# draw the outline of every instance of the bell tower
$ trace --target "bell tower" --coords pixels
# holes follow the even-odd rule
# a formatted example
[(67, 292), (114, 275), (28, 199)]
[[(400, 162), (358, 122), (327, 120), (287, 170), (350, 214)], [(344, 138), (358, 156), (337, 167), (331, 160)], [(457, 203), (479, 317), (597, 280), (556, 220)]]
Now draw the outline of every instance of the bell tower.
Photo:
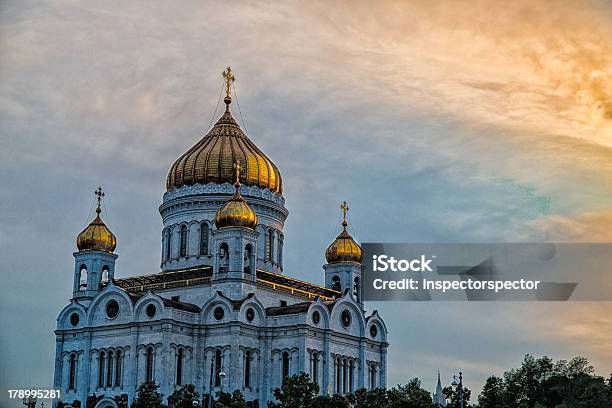
[(102, 286), (114, 278), (115, 260), (117, 259), (117, 255), (113, 253), (116, 247), (116, 238), (102, 220), (100, 216), (101, 210), (101, 201), (105, 194), (100, 186), (95, 192), (97, 202), (96, 215), (95, 219), (77, 236), (77, 244), (78, 252), (73, 253), (75, 260), (73, 291), (73, 298), (77, 300), (90, 300), (99, 292)]
[(213, 272), (213, 279), (219, 279), (244, 280), (252, 282), (256, 282), (256, 261), (258, 232), (256, 232), (257, 216), (240, 193), (240, 173), (242, 168), (239, 162), (235, 162), (233, 166), (234, 170), (234, 194), (217, 212), (215, 216), (215, 224), (216, 228), (213, 232), (214, 263)]
[(348, 231), (347, 213), (349, 209), (348, 205), (345, 200), (340, 207), (343, 213), (342, 231), (326, 250), (325, 254), (327, 262), (323, 267), (325, 271), (325, 286), (343, 293), (348, 290), (351, 297), (363, 307), (361, 281), (363, 256), (361, 247), (357, 244)]

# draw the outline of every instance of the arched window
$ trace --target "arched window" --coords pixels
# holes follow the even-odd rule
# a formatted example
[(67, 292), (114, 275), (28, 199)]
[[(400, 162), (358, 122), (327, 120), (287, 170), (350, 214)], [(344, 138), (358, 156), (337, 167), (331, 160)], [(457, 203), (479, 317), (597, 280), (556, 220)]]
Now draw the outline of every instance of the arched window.
[(219, 248), (219, 273), (227, 273), (229, 269), (229, 248), (227, 244), (226, 243), (222, 243)]
[(284, 238), (282, 234), (279, 235), (278, 248), (278, 263), (282, 268), (283, 258), (283, 248)]
[(312, 370), (312, 382), (315, 382), (313, 383), (318, 384), (318, 360), (319, 358), (318, 353), (314, 353), (313, 355)]
[(340, 393), (341, 372), (341, 362), (340, 358), (337, 358), (336, 361), (336, 393)]
[(359, 277), (355, 277), (354, 279), (353, 294), (354, 297), (357, 302), (359, 302), (360, 298), (360, 282)]
[(185, 257), (187, 253), (187, 226), (183, 224), (180, 228), (180, 257)]
[(154, 351), (153, 347), (148, 347), (146, 353), (146, 382), (152, 382), (153, 380), (153, 373), (154, 355)]
[(353, 391), (354, 381), (353, 377), (354, 373), (354, 364), (353, 360), (350, 360), (349, 365), (349, 379), (348, 383), (349, 389), (349, 393), (352, 393)]
[(271, 261), (273, 260), (273, 254), (274, 238), (274, 234), (272, 229), (268, 229), (267, 233), (266, 242), (266, 260)]
[(107, 382), (107, 387), (112, 387), (113, 383), (113, 352), (109, 350), (108, 354), (107, 375), (106, 374)]
[(288, 352), (284, 352), (282, 356), (282, 377), (283, 379), (289, 376), (289, 354)]
[(105, 365), (105, 353), (104, 351), (100, 351), (99, 356), (99, 361), (98, 382), (98, 386), (99, 388), (103, 388), (105, 383), (104, 382), (104, 375), (105, 369), (104, 371)]
[(215, 374), (214, 372), (215, 380), (215, 386), (217, 387), (221, 385), (221, 378), (220, 374), (222, 370), (222, 356), (221, 351), (222, 350), (218, 349), (215, 352)]
[(106, 284), (108, 283), (109, 279), (109, 272), (110, 274), (109, 267), (106, 265), (104, 265), (102, 269), (102, 272), (101, 283)]
[(208, 253), (208, 246), (209, 238), (208, 240), (209, 231), (209, 227), (207, 223), (206, 222), (202, 222), (200, 226), (200, 247), (199, 251), (200, 255), (207, 255)]
[(244, 386), (247, 387), (251, 387), (250, 383), (251, 359), (251, 353), (250, 351), (246, 351), (245, 355), (244, 370)]
[(77, 358), (75, 354), (71, 354), (70, 356), (69, 365), (69, 385), (68, 389), (71, 390), (75, 390), (76, 388), (76, 376)]
[(81, 266), (80, 264), (79, 281), (79, 288), (80, 290), (88, 288), (87, 287), (87, 269), (86, 265), (82, 264)]
[(252, 246), (248, 243), (245, 248), (244, 255), (243, 264), (244, 262), (244, 273), (246, 274), (250, 274), (251, 272), (251, 266), (252, 250)]
[(178, 351), (176, 367), (176, 385), (182, 386), (183, 359), (184, 355), (183, 357), (184, 352), (182, 348), (181, 347)]
[(375, 389), (376, 387), (376, 368), (374, 364), (371, 364), (370, 369), (370, 387), (371, 389)]
[(173, 236), (171, 226), (167, 231), (166, 251), (166, 261), (170, 260), (172, 257), (172, 240)]
[(347, 364), (346, 360), (344, 360), (341, 362), (342, 366), (342, 393), (345, 394), (347, 393)]
[(336, 291), (341, 292), (341, 287), (340, 278), (337, 276), (333, 276), (332, 279), (332, 286), (331, 288)]
[(122, 370), (122, 353), (119, 349), (116, 353), (116, 359), (115, 380), (115, 385), (119, 387), (121, 387), (122, 381), (121, 382)]

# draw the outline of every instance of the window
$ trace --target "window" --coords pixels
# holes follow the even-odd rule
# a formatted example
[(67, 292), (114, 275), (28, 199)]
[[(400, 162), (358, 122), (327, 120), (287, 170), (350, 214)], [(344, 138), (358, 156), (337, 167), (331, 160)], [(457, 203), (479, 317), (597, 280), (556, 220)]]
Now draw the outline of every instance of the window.
[(113, 383), (113, 352), (109, 350), (108, 354), (107, 373), (106, 378), (107, 382), (106, 383), (107, 387), (112, 387)]
[(182, 225), (180, 229), (180, 252), (179, 256), (181, 257), (185, 257), (187, 253), (187, 227), (186, 225)]
[(222, 350), (218, 349), (215, 352), (215, 380), (214, 382), (216, 387), (220, 386), (221, 384), (221, 378), (220, 373), (222, 369), (222, 356), (221, 351)]
[(104, 283), (108, 283), (109, 279), (109, 267), (106, 265), (104, 265), (102, 269), (102, 272), (101, 283), (106, 284)]
[(229, 248), (227, 244), (226, 243), (222, 243), (219, 249), (219, 273), (227, 273), (229, 268)]
[(337, 276), (333, 276), (332, 281), (332, 285), (331, 289), (335, 290), (336, 291), (341, 292), (341, 287), (340, 278)]
[(116, 360), (115, 381), (115, 385), (121, 387), (121, 383), (122, 383), (121, 379), (122, 373), (122, 353), (119, 349), (116, 353)]
[(374, 364), (371, 364), (370, 369), (370, 387), (371, 389), (375, 389), (376, 387), (376, 368)]
[(313, 383), (318, 384), (318, 358), (319, 358), (317, 353), (314, 353), (313, 355), (312, 370), (312, 382), (315, 382)]
[(181, 384), (182, 386), (182, 381), (183, 361), (183, 353), (184, 353), (182, 348), (181, 347), (178, 351), (177, 359), (176, 372), (176, 384), (180, 386)]
[(99, 361), (98, 382), (98, 387), (100, 388), (104, 387), (104, 378), (105, 358), (105, 353), (104, 351), (100, 351), (99, 356)]
[(199, 251), (200, 255), (207, 255), (208, 253), (208, 243), (209, 227), (207, 223), (203, 222), (200, 226), (200, 249)]
[(341, 373), (341, 363), (340, 358), (337, 358), (336, 361), (336, 393), (340, 393), (340, 389)]
[(87, 288), (87, 269), (86, 265), (82, 264), (81, 266), (80, 264), (79, 281), (79, 290), (82, 290)]
[(342, 393), (345, 394), (347, 393), (347, 367), (346, 360), (345, 360), (341, 362), (342, 366)]
[(283, 379), (289, 376), (289, 354), (288, 352), (284, 352), (282, 356), (282, 377)]
[(349, 311), (345, 309), (341, 314), (341, 322), (344, 328), (349, 328), (351, 324), (351, 315)]
[(223, 307), (219, 306), (217, 307), (216, 307), (213, 313), (215, 319), (218, 321), (222, 320), (224, 316), (224, 311)]
[(352, 393), (353, 391), (353, 378), (354, 372), (353, 374), (354, 368), (354, 364), (353, 360), (350, 360), (349, 365), (349, 379), (348, 383), (349, 389), (349, 393)]
[(156, 306), (153, 304), (149, 304), (146, 308), (146, 314), (149, 318), (153, 318), (155, 316), (156, 312)]
[(153, 371), (154, 355), (154, 351), (153, 347), (148, 347), (146, 353), (146, 382), (152, 382), (153, 380)]
[(72, 326), (77, 326), (79, 322), (80, 319), (78, 313), (75, 312), (71, 314), (70, 318), (70, 322)]
[(284, 238), (282, 234), (279, 235), (278, 248), (278, 263), (281, 267), (282, 265), (283, 259), (283, 246)]
[(353, 294), (355, 301), (359, 302), (360, 298), (360, 281), (358, 277), (355, 277), (354, 279)]
[(251, 272), (251, 266), (252, 250), (252, 246), (249, 244), (245, 247), (243, 263), (244, 261), (244, 273), (246, 274), (250, 274)]
[(108, 318), (110, 319), (114, 319), (118, 315), (119, 311), (119, 305), (117, 301), (116, 300), (112, 300), (107, 303), (106, 308), (106, 313)]
[(172, 231), (170, 227), (167, 232), (166, 249), (166, 261), (170, 260), (172, 256)]
[(244, 386), (250, 388), (250, 381), (251, 361), (251, 353), (250, 351), (246, 351), (245, 355), (244, 370)]
[(266, 260), (268, 261), (272, 261), (273, 259), (273, 252), (274, 238), (274, 234), (272, 229), (267, 230), (266, 247), (265, 245), (266, 253)]
[(70, 356), (69, 365), (69, 385), (68, 389), (71, 390), (75, 390), (76, 388), (76, 369), (77, 363), (76, 356), (77, 355), (73, 354)]

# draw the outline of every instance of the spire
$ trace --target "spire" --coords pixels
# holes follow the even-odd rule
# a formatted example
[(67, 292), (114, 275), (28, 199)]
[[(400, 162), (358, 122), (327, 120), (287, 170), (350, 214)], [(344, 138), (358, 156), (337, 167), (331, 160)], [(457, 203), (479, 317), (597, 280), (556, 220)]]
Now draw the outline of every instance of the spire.
[(343, 213), (343, 220), (342, 225), (345, 230), (348, 224), (347, 221), (347, 213), (349, 209), (348, 205), (346, 201), (343, 201), (343, 202), (340, 207), (342, 209)]
[(231, 87), (234, 81), (235, 81), (235, 77), (232, 70), (231, 71), (231, 67), (228, 66), (225, 71), (224, 70), (222, 74), (225, 82), (225, 89), (226, 95), (224, 99), (224, 101), (226, 105), (226, 109), (228, 109), (230, 104), (231, 104), (232, 99), (231, 98)]
[(100, 185), (94, 192), (94, 193), (96, 196), (97, 204), (96, 213), (99, 215), (101, 212), (101, 201), (105, 194), (102, 189)]
[(437, 389), (438, 387), (441, 388), (441, 381), (440, 376), (440, 372), (438, 369), (438, 376)]

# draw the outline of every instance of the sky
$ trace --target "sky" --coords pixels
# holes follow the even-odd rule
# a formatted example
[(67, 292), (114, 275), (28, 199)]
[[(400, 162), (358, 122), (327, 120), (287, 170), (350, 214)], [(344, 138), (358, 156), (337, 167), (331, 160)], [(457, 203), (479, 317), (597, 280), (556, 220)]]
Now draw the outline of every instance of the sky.
[[(116, 275), (121, 277), (158, 272), (161, 253), (161, 220), (159, 214), (166, 174), (173, 161), (204, 134), (212, 122), (222, 84), (221, 73), (228, 64), (234, 69), (243, 128), (281, 170), (289, 217), (285, 225), (285, 272), (292, 277), (323, 283), (324, 250), (340, 230), (340, 201), (349, 201), (351, 232), (360, 242), (610, 242), (612, 235), (612, 9), (606, 1), (468, 1), (195, 2), (133, 1), (80, 2), (76, 1), (0, 2), (0, 269), (3, 279), (0, 301), (0, 388), (48, 387), (52, 385), (55, 318), (71, 296), (75, 236), (92, 219), (95, 188), (101, 184), (107, 193), (103, 217), (118, 238)], [(612, 371), (612, 305), (608, 303), (499, 303), (391, 302), (366, 305), (380, 311), (390, 331), (388, 384), (405, 383), (417, 376), (433, 391), (438, 369), (447, 384), (454, 372), (463, 371), (467, 386), (478, 391), (487, 376), (518, 366), (527, 352), (565, 360), (580, 354), (589, 358), (597, 373), (607, 377)]]

